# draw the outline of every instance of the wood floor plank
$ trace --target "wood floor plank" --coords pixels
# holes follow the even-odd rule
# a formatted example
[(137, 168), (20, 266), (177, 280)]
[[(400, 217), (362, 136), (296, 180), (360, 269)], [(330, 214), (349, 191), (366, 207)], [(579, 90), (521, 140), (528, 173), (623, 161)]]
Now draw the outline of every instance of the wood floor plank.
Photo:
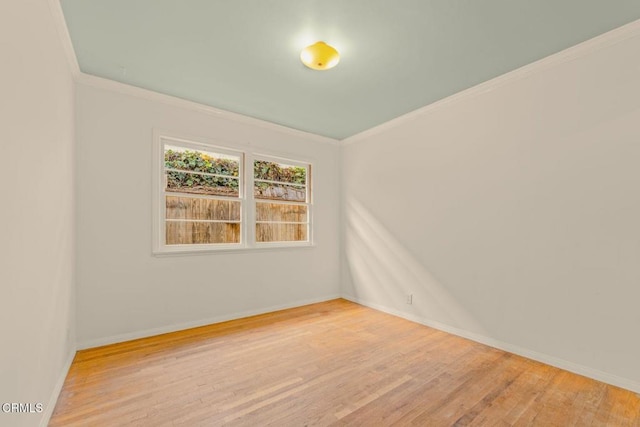
[(339, 299), (326, 302), (77, 352), (50, 422), (51, 426), (336, 426), (386, 426), (390, 425), (451, 426), (623, 426), (640, 427), (640, 397), (636, 394), (364, 307)]

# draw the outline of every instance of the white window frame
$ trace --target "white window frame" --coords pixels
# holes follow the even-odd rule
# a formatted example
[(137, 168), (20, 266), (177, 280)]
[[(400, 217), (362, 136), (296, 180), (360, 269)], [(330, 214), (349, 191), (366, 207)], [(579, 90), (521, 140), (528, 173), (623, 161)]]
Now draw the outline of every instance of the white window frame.
[[(313, 235), (312, 180), (313, 162), (262, 152), (258, 153), (250, 152), (249, 147), (239, 148), (232, 144), (216, 142), (199, 138), (177, 136), (169, 132), (154, 130), (152, 155), (153, 161), (152, 171), (153, 175), (152, 184), (152, 254), (157, 255), (170, 255), (227, 252), (266, 250), (277, 248), (313, 247)], [(164, 172), (165, 174), (164, 149), (165, 145), (177, 146), (195, 150), (213, 152), (240, 157), (239, 172), (239, 197), (209, 196), (203, 197), (209, 199), (238, 200), (241, 204), (240, 243), (234, 243), (166, 245), (166, 195), (181, 197), (200, 197), (189, 193), (165, 192)], [(306, 204), (308, 214), (307, 241), (263, 242), (256, 242), (255, 236), (256, 222), (256, 200), (254, 196), (254, 160), (264, 160), (296, 166), (305, 167), (307, 180), (306, 185)], [(288, 203), (284, 201), (257, 199), (265, 202)], [(299, 201), (292, 204), (304, 204)]]
[[(312, 181), (312, 164), (309, 162), (297, 160), (265, 154), (252, 154), (247, 156), (246, 163), (251, 166), (247, 168), (247, 189), (250, 189), (251, 196), (250, 211), (251, 216), (249, 224), (251, 224), (251, 240), (256, 247), (278, 247), (307, 246), (311, 245), (313, 241), (312, 232), (313, 228), (312, 224), (313, 214), (312, 193), (311, 189)], [(257, 222), (255, 218), (256, 206), (257, 202), (280, 204), (303, 205), (307, 206), (307, 241), (301, 241), (257, 242), (255, 238), (255, 230)], [(304, 167), (306, 171), (306, 182), (305, 187), (306, 193), (305, 202), (282, 201), (267, 199), (256, 199), (253, 194), (254, 192), (254, 163), (256, 160), (287, 164), (293, 166)], [(284, 182), (279, 184), (289, 185)]]
[[(237, 249), (245, 246), (246, 239), (246, 223), (245, 219), (247, 207), (245, 194), (244, 169), (245, 160), (243, 152), (236, 150), (211, 144), (158, 134), (154, 138), (154, 172), (154, 195), (153, 199), (154, 209), (153, 222), (154, 226), (153, 235), (153, 253), (175, 253)], [(240, 243), (195, 244), (166, 245), (166, 203), (165, 199), (167, 196), (182, 197), (188, 197), (236, 201), (240, 203)], [(164, 175), (166, 171), (164, 159), (165, 146), (175, 146), (196, 151), (214, 152), (239, 158), (239, 189), (239, 197), (209, 196), (203, 196), (186, 193), (174, 192), (166, 192)]]

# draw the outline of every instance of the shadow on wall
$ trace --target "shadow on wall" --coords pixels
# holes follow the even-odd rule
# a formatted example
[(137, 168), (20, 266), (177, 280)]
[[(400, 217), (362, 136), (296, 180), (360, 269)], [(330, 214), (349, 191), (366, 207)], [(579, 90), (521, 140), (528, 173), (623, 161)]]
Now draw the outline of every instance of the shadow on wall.
[[(418, 320), (433, 321), (462, 329), (481, 333), (485, 332), (479, 323), (449, 294), (441, 283), (358, 201), (351, 199), (346, 202), (345, 254), (351, 278), (351, 292), (354, 299), (363, 303), (389, 310), (399, 311)], [(412, 304), (407, 304), (406, 298), (410, 293), (413, 297)]]

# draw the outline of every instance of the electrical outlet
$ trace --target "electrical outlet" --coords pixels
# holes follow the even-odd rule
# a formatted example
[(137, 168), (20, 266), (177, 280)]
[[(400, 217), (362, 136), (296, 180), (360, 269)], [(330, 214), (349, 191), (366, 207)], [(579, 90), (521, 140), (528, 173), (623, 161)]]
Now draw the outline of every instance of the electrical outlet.
[(407, 294), (406, 297), (406, 304), (412, 304), (413, 300), (413, 295), (411, 294)]

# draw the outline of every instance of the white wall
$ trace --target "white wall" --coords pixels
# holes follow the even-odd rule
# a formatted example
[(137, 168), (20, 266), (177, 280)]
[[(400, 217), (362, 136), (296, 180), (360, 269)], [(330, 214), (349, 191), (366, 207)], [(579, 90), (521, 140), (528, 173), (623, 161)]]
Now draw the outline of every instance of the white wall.
[(42, 403), (43, 413), (9, 414), (0, 411), (0, 425), (23, 426), (37, 425), (49, 415), (61, 384), (75, 347), (74, 314), (74, 104), (72, 76), (54, 22), (52, 13), (46, 0), (0, 1), (0, 129), (2, 133), (0, 179), (1, 184), (0, 235), (0, 403)]
[[(338, 227), (339, 209), (338, 164), (339, 147), (306, 134), (280, 131), (277, 127), (256, 125), (248, 121), (229, 120), (224, 117), (112, 90), (123, 86), (107, 83), (108, 89), (94, 85), (95, 79), (87, 79), (92, 83), (77, 85), (78, 191), (78, 343), (84, 347), (167, 331), (315, 301), (333, 298), (339, 296), (339, 246)], [(152, 257), (151, 225), (152, 205), (152, 133), (154, 128), (215, 141), (224, 146), (277, 152), (294, 158), (299, 157), (313, 160), (315, 243), (316, 247), (280, 249), (269, 251)]]
[[(635, 37), (604, 47), (596, 43), (572, 60), (542, 67), (476, 91), (346, 141), (342, 150), (343, 200), (344, 205), (343, 280), (344, 294), (367, 304), (640, 391), (640, 128), (640, 34)], [(413, 306), (405, 303), (406, 293), (414, 294)]]

